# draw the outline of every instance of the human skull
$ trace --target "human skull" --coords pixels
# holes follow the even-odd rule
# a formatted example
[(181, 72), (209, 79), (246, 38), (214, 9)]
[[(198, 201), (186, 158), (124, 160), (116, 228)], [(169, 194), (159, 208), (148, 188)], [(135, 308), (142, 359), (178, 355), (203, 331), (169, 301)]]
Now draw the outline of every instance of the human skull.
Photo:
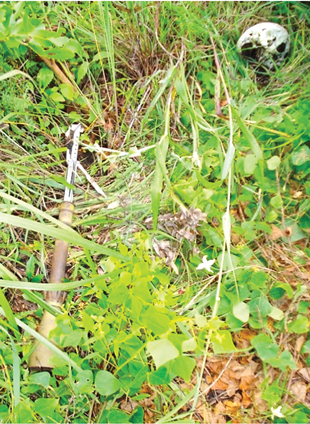
[(237, 42), (237, 50), (244, 56), (250, 60), (255, 61), (264, 66), (270, 69), (274, 69), (275, 65), (280, 66), (288, 54), (290, 46), (290, 38), (287, 30), (277, 23), (265, 22), (254, 25), (245, 31)]

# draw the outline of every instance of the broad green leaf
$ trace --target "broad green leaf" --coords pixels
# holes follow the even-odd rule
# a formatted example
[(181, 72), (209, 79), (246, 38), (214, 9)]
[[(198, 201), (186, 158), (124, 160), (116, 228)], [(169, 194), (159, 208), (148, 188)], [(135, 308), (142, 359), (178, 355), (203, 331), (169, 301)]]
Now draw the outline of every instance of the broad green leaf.
[(49, 384), (51, 376), (49, 372), (45, 371), (44, 372), (40, 372), (35, 374), (31, 374), (29, 380), (29, 382), (32, 384), (37, 384), (43, 386), (46, 390), (49, 386)]
[(145, 302), (151, 302), (152, 298), (150, 292), (148, 288), (148, 285), (146, 281), (139, 281), (141, 282), (137, 282), (135, 286), (132, 290), (132, 294), (137, 297), (138, 297), (144, 301)]
[(53, 92), (48, 96), (56, 102), (64, 102), (65, 100), (65, 98), (58, 92)]
[(223, 325), (223, 321), (217, 316), (215, 316), (208, 320), (208, 327), (212, 330), (217, 330)]
[(232, 107), (231, 108), (233, 115), (237, 122), (243, 134), (249, 143), (253, 152), (257, 159), (263, 159), (263, 153), (260, 147), (255, 138), (249, 129), (248, 129), (243, 121), (238, 114), (236, 110)]
[(52, 415), (55, 410), (58, 404), (59, 400), (54, 398), (38, 398), (34, 403), (34, 411), (42, 416), (46, 417)]
[(108, 301), (113, 304), (121, 304), (123, 303), (129, 298), (130, 294), (130, 293), (126, 286), (122, 285), (118, 286), (115, 286), (111, 291), (109, 295)]
[(270, 201), (270, 203), (274, 208), (279, 209), (281, 208), (283, 204), (281, 195), (278, 194), (274, 196)]
[(269, 383), (267, 387), (265, 387), (261, 394), (261, 398), (268, 401), (271, 405), (279, 404), (283, 395), (283, 387), (281, 387), (281, 382), (280, 384), (279, 379), (275, 379), (271, 384)]
[(248, 154), (244, 159), (244, 171), (246, 175), (250, 175), (254, 173), (254, 170), (257, 164), (258, 160), (258, 159), (255, 155), (251, 154)]
[(38, 420), (35, 417), (35, 410), (34, 412), (33, 402), (30, 401), (30, 399), (25, 399), (17, 405), (14, 409), (14, 423), (31, 423)]
[(96, 54), (93, 58), (93, 61), (97, 61), (103, 59), (108, 58), (108, 53), (105, 51), (100, 51), (100, 52)]
[(310, 340), (307, 340), (303, 345), (301, 351), (302, 354), (310, 354)]
[(141, 406), (137, 406), (134, 410), (131, 416), (130, 421), (130, 422), (134, 424), (138, 424), (143, 422), (144, 415), (144, 411), (142, 407)]
[[(306, 301), (301, 301), (298, 305), (297, 310), (299, 313), (304, 314), (308, 314), (309, 310), (308, 309), (310, 305), (310, 302)], [(0, 269), (1, 271), (1, 267)]]
[(269, 170), (274, 170), (280, 165), (281, 161), (281, 160), (278, 156), (274, 156), (272, 157), (268, 160), (267, 161), (267, 166)]
[(87, 62), (83, 62), (78, 69), (77, 78), (77, 83), (81, 83), (80, 82), (84, 77), (86, 74), (88, 70), (88, 66), (89, 66)]
[(3, 422), (8, 422), (9, 409), (7, 405), (1, 405), (0, 408), (0, 422), (5, 423)]
[(70, 50), (69, 50), (64, 47), (59, 47), (61, 48), (56, 47), (56, 48), (49, 49), (44, 52), (43, 56), (52, 59), (61, 61), (62, 59), (63, 61), (68, 60), (74, 58), (74, 53)]
[(296, 319), (288, 324), (288, 331), (291, 332), (298, 334), (300, 334), (305, 333), (309, 331), (309, 322), (306, 316), (299, 314), (298, 314)]
[(161, 339), (149, 342), (146, 345), (149, 352), (153, 358), (156, 366), (158, 368), (170, 360), (175, 358), (179, 356), (179, 351), (168, 339), (164, 338), (162, 339)]
[(140, 319), (142, 324), (150, 331), (159, 336), (169, 331), (170, 327), (171, 320), (166, 314), (162, 313), (156, 312), (157, 311), (150, 308), (148, 310), (144, 310), (142, 314)]
[(228, 313), (226, 316), (226, 322), (229, 327), (232, 331), (239, 331), (242, 329), (243, 323), (243, 322), (237, 319), (232, 313)]
[(194, 351), (196, 349), (197, 345), (195, 338), (193, 338), (183, 341), (182, 346), (182, 352)]
[(84, 57), (82, 56), (84, 55), (82, 47), (78, 41), (74, 39), (70, 39), (70, 41), (66, 43), (66, 49), (72, 51), (73, 53), (77, 53), (80, 57)]
[(236, 349), (233, 343), (232, 337), (230, 332), (226, 330), (217, 330), (219, 331), (214, 331), (212, 334), (211, 339), (213, 350), (215, 354), (227, 353), (236, 351)]
[(195, 321), (198, 327), (201, 328), (205, 327), (207, 325), (207, 321), (206, 317), (200, 314), (196, 313), (195, 316)]
[(264, 361), (268, 361), (272, 358), (276, 358), (279, 351), (279, 347), (277, 344), (273, 343), (271, 338), (268, 335), (264, 334), (260, 334), (251, 339), (251, 343), (254, 348), (255, 348), (257, 352), (259, 357)]
[(86, 331), (93, 331), (94, 329), (94, 321), (92, 317), (86, 313), (85, 309), (83, 312), (83, 318), (82, 322)]
[(302, 424), (309, 424), (309, 409), (307, 408), (305, 412), (298, 410), (292, 415), (288, 416), (286, 414), (285, 420), (290, 424), (297, 424), (295, 423)]
[(174, 359), (172, 367), (172, 372), (178, 376), (182, 377), (185, 381), (189, 382), (191, 378), (192, 372), (196, 365), (196, 360), (190, 357), (182, 355)]
[(66, 99), (73, 100), (74, 95), (74, 91), (72, 86), (68, 84), (62, 84), (59, 86), (62, 94)]
[(39, 81), (42, 88), (45, 89), (50, 83), (53, 80), (54, 76), (54, 72), (50, 69), (48, 67), (44, 67), (42, 68), (41, 68), (37, 76), (37, 78)]
[(98, 393), (104, 396), (108, 396), (116, 392), (120, 389), (121, 385), (120, 382), (114, 375), (107, 371), (100, 370), (96, 375), (95, 380), (95, 388)]
[(267, 361), (271, 366), (276, 367), (282, 370), (282, 371), (286, 371), (287, 366), (288, 367), (292, 370), (296, 369), (298, 367), (292, 357), (291, 353), (288, 351), (283, 351), (278, 358), (271, 358)]
[(268, 316), (267, 315), (271, 312), (273, 307), (272, 306), (266, 297), (262, 295), (258, 298), (252, 299), (252, 300), (248, 302), (248, 304), (250, 308), (250, 312), (253, 317), (258, 317), (259, 319), (263, 317), (263, 318)]
[(78, 373), (76, 377), (77, 381), (78, 380), (74, 387), (76, 395), (77, 394), (79, 394), (92, 393), (93, 389), (92, 385), (93, 381), (93, 374), (91, 370), (82, 370), (84, 371)]
[(169, 363), (169, 367), (163, 366), (162, 366), (156, 370), (150, 373), (149, 372), (148, 379), (150, 384), (155, 385), (159, 385), (168, 384), (172, 381), (175, 376), (176, 375), (172, 373), (170, 368), (172, 368), (171, 367)]
[(241, 302), (233, 306), (233, 315), (238, 319), (244, 323), (248, 321), (249, 319), (249, 312), (250, 310), (248, 304), (245, 303), (245, 302)]
[(275, 320), (281, 320), (284, 316), (284, 315), (283, 311), (278, 308), (273, 306), (272, 310), (271, 311), (268, 315), (269, 316)]
[(286, 292), (287, 297), (290, 299), (292, 298), (294, 294), (291, 285), (288, 283), (280, 282), (278, 280), (270, 291), (269, 294), (272, 298), (277, 300), (277, 299), (281, 298)]
[(174, 346), (178, 349), (180, 355), (182, 355), (183, 352), (182, 347), (183, 342), (187, 340), (187, 336), (184, 334), (177, 334), (173, 332), (174, 333), (170, 333), (167, 338), (171, 341)]
[(310, 149), (309, 147), (304, 145), (297, 150), (292, 153), (292, 161), (294, 165), (300, 166), (309, 161), (310, 161)]
[(49, 37), (49, 40), (54, 44), (59, 47), (60, 47), (68, 43), (69, 42), (69, 38), (67, 37)]
[(81, 341), (83, 338), (86, 339), (85, 335), (85, 331), (81, 330), (75, 330), (63, 336), (62, 335), (61, 345), (64, 347), (76, 347), (80, 345)]
[(108, 423), (111, 424), (130, 424), (130, 415), (129, 415), (124, 412), (120, 410), (111, 410), (108, 415)]

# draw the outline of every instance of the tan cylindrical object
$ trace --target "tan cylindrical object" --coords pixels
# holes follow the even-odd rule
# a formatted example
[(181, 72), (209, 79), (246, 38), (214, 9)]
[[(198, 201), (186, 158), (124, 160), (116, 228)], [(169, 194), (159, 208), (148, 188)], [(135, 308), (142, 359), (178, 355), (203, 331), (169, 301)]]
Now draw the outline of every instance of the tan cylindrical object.
[[(55, 245), (49, 281), (49, 283), (62, 283), (65, 276), (69, 244), (62, 240), (56, 240)], [(35, 346), (33, 351), (29, 359), (29, 368), (36, 369), (51, 369), (55, 366), (50, 362), (50, 358), (55, 354), (50, 349), (43, 344), (38, 342)], [(56, 317), (48, 312), (44, 311), (38, 330), (38, 333), (48, 339), (50, 331), (56, 327)], [(60, 207), (59, 220), (71, 227), (74, 209), (74, 205), (69, 202), (63, 202)], [(62, 306), (65, 298), (65, 293), (61, 291), (49, 291), (45, 293), (45, 300), (52, 305), (59, 308)]]

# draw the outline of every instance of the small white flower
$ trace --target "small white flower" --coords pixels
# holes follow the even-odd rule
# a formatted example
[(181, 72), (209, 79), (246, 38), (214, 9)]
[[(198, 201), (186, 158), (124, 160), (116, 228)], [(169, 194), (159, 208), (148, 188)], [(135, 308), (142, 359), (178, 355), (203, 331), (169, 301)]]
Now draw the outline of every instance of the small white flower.
[(205, 269), (209, 272), (213, 273), (212, 269), (211, 271), (211, 266), (215, 263), (215, 259), (211, 260), (207, 260), (207, 256), (204, 256), (202, 260), (202, 264), (201, 262), (196, 269), (197, 270), (201, 270)]
[(279, 406), (276, 408), (271, 407), (272, 417), (273, 420), (274, 418), (275, 417), (283, 418), (286, 416), (281, 413), (282, 406)]

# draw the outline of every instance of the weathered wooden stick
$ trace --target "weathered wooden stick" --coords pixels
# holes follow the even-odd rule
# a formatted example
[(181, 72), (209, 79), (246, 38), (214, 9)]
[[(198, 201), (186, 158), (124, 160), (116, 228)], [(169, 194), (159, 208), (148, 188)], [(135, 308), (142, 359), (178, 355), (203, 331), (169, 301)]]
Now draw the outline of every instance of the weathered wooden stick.
[[(69, 244), (62, 240), (56, 240), (55, 245), (49, 281), (52, 284), (62, 283), (65, 276)], [(78, 143), (79, 135), (83, 130), (80, 124), (71, 126), (68, 131), (69, 143), (72, 135), (72, 145), (68, 148), (67, 157), (68, 170), (67, 171), (67, 181), (70, 185), (74, 185), (75, 176), (77, 168)], [(34, 348), (29, 360), (29, 368), (40, 370), (48, 370), (54, 367), (51, 358), (54, 354), (44, 343), (37, 343)], [(60, 207), (59, 220), (60, 221), (71, 227), (74, 212), (73, 193), (72, 189), (66, 188), (64, 200)], [(48, 312), (44, 311), (38, 330), (39, 334), (48, 339), (50, 333), (56, 326), (56, 317)], [(54, 307), (61, 307), (65, 299), (64, 292), (58, 291), (50, 291), (45, 294), (45, 300)]]

